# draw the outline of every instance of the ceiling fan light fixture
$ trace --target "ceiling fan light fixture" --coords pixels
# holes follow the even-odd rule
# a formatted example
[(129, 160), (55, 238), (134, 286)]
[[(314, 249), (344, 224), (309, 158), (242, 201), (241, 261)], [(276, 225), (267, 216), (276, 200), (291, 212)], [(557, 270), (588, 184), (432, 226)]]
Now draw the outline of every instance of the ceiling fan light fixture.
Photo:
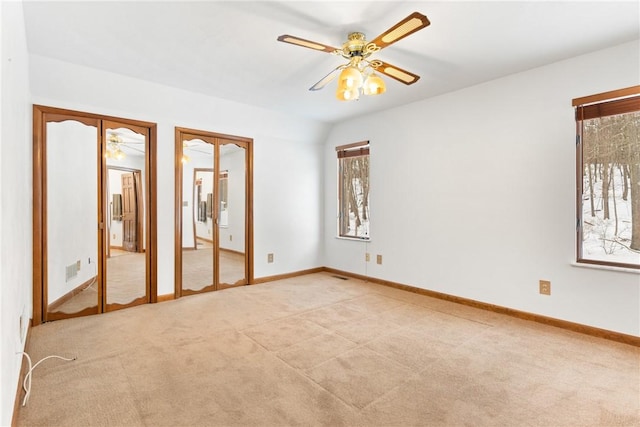
[(111, 133), (108, 138), (107, 148), (105, 154), (105, 158), (108, 159), (123, 160), (127, 155), (122, 151), (120, 147), (123, 143), (123, 140), (117, 134)]
[(336, 94), (336, 98), (341, 101), (350, 101), (359, 99), (360, 93), (359, 88), (345, 88), (339, 85)]
[(361, 71), (357, 67), (353, 66), (349, 66), (343, 70), (340, 74), (338, 82), (339, 87), (343, 87), (347, 89), (357, 89), (361, 87), (363, 83), (363, 79)]
[(363, 90), (364, 95), (378, 95), (384, 93), (386, 90), (386, 86), (383, 79), (375, 73), (371, 73), (367, 78), (364, 83)]
[(105, 158), (107, 159), (122, 160), (126, 158), (126, 154), (119, 148), (118, 147), (114, 148), (109, 147), (105, 153)]

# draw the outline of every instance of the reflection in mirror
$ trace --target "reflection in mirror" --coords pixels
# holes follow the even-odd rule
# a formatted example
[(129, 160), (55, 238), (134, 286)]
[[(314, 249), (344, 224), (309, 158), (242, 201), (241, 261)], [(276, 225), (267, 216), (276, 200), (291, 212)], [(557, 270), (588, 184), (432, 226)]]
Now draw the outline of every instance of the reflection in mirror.
[(246, 250), (245, 246), (246, 238), (246, 166), (247, 162), (246, 149), (235, 144), (231, 141), (222, 140), (220, 148), (220, 167), (221, 173), (219, 177), (220, 196), (220, 205), (225, 207), (224, 223), (221, 210), (221, 220), (219, 226), (219, 269), (220, 273), (219, 282), (223, 285), (243, 284), (247, 282), (246, 271)]
[(46, 127), (46, 174), (47, 243), (46, 256), (46, 296), (47, 312), (77, 313), (91, 307), (98, 307), (99, 299), (97, 281), (98, 271), (98, 234), (97, 230), (98, 218), (98, 168), (96, 159), (98, 158), (98, 129), (94, 126), (88, 126), (77, 121), (68, 120), (61, 122), (47, 122)]
[(220, 172), (219, 179), (219, 227), (228, 227), (228, 170), (223, 170)]
[(124, 305), (146, 296), (146, 258), (145, 189), (146, 136), (125, 128), (107, 128), (106, 133), (106, 148), (105, 155), (107, 167), (106, 221), (107, 233), (106, 294), (106, 303)]
[(190, 291), (214, 290), (214, 250), (215, 234), (214, 179), (214, 145), (199, 139), (183, 140), (183, 148), (182, 231), (182, 289)]

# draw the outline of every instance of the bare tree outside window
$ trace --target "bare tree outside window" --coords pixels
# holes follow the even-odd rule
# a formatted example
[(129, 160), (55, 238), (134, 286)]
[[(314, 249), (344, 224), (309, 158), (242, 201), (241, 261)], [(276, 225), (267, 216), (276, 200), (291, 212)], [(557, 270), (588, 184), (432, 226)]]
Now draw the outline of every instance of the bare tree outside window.
[(579, 225), (578, 260), (586, 262), (640, 268), (640, 97), (625, 99), (616, 106), (615, 101), (602, 104), (595, 104), (596, 108), (585, 107), (577, 112), (579, 139), (579, 157), (581, 176), (578, 212), (579, 216)]
[(338, 155), (338, 202), (339, 207), (338, 218), (338, 228), (339, 236), (363, 239), (369, 239), (369, 190), (370, 186), (369, 173), (369, 147), (368, 142), (364, 142), (336, 148)]

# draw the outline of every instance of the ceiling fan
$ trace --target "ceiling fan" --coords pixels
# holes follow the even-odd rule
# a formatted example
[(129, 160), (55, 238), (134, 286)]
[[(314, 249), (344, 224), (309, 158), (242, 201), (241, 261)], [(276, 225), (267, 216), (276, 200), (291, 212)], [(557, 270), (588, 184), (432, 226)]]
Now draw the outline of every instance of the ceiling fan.
[(337, 67), (312, 86), (309, 90), (316, 91), (323, 88), (334, 79), (339, 72), (338, 86), (336, 95), (339, 100), (345, 101), (358, 99), (361, 93), (368, 95), (377, 95), (385, 92), (386, 88), (384, 82), (376, 72), (383, 74), (407, 85), (415, 83), (421, 77), (417, 75), (385, 62), (377, 59), (370, 59), (371, 55), (413, 33), (428, 26), (430, 22), (426, 16), (417, 12), (414, 12), (371, 41), (367, 41), (364, 34), (359, 32), (348, 33), (348, 40), (339, 48), (289, 35), (281, 35), (276, 40), (341, 56), (349, 61)]

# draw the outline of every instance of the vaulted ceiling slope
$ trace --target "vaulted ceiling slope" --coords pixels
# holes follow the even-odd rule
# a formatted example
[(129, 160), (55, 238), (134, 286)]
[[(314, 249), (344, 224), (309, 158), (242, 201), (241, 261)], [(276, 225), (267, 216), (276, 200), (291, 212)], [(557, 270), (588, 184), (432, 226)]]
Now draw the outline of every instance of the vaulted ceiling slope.
[[(640, 38), (640, 1), (498, 1), (414, 1), (410, 2), (388, 1), (321, 2), (305, 1), (119, 1), (77, 1), (67, 2), (23, 0), (28, 48), (30, 53), (143, 79), (170, 86), (328, 122), (334, 122), (416, 101), (557, 61)], [(377, 54), (383, 60), (420, 76), (418, 83), (406, 86), (386, 77), (387, 91), (384, 95), (363, 98), (355, 102), (340, 102), (335, 99), (335, 82), (320, 91), (312, 92), (308, 88), (345, 60), (337, 56), (278, 42), (278, 35), (288, 34), (339, 48), (351, 31), (364, 32), (369, 41), (416, 10), (429, 18), (431, 25), (386, 48)]]

